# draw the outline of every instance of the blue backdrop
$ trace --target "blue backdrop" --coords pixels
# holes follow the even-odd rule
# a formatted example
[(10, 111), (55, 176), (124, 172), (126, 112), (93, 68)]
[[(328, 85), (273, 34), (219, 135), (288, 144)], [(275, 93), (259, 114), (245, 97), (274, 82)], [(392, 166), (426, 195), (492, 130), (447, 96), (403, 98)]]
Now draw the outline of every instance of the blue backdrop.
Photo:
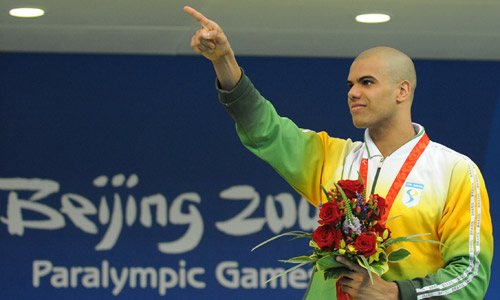
[[(279, 240), (250, 253), (251, 248), (276, 233), (297, 229), (311, 231), (316, 227), (315, 211), (268, 166), (254, 157), (241, 146), (234, 131), (234, 124), (217, 101), (211, 64), (198, 56), (79, 55), (2, 53), (0, 57), (1, 73), (0, 146), (0, 255), (3, 276), (0, 282), (0, 299), (155, 299), (166, 296), (171, 299), (268, 299), (281, 298), (300, 299), (308, 282), (308, 269), (301, 269), (277, 281), (265, 284), (266, 279), (286, 266), (276, 260), (304, 254), (308, 249), (304, 241)], [(500, 208), (495, 196), (500, 193), (498, 148), (500, 137), (500, 62), (416, 60), (419, 81), (414, 108), (414, 121), (424, 125), (430, 138), (471, 157), (483, 171), (489, 192), (495, 233), (500, 227), (495, 213)], [(361, 139), (363, 131), (353, 129), (346, 103), (346, 79), (351, 60), (319, 58), (243, 58), (238, 59), (261, 92), (274, 103), (278, 111), (304, 128), (327, 131), (335, 137)], [(495, 299), (500, 292), (498, 262), (495, 258), (488, 299)]]

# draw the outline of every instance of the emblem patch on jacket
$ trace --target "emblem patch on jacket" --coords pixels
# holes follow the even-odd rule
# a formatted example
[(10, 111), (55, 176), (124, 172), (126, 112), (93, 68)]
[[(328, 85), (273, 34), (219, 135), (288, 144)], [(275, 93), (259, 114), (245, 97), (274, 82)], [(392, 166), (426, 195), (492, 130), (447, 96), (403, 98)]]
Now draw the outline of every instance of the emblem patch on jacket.
[(403, 204), (409, 208), (411, 208), (417, 206), (420, 202), (421, 196), (423, 191), (424, 185), (422, 184), (417, 183), (407, 182), (404, 187), (402, 198), (402, 200)]

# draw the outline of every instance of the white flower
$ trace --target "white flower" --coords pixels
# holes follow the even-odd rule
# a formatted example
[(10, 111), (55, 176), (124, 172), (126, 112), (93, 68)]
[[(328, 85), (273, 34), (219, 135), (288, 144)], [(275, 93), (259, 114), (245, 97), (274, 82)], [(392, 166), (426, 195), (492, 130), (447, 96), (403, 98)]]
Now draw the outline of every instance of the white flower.
[(351, 223), (348, 218), (345, 219), (343, 223), (343, 230), (345, 234), (349, 234), (349, 230), (352, 230), (354, 233), (358, 235), (361, 234), (363, 228), (361, 223), (357, 217), (353, 216), (352, 219), (353, 222)]

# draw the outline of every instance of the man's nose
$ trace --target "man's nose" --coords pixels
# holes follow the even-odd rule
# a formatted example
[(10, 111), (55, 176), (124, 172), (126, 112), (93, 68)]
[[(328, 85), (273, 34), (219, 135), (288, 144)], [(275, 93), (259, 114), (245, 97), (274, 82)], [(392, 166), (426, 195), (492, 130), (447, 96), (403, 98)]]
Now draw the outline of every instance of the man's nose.
[(352, 100), (353, 99), (359, 99), (361, 95), (360, 90), (356, 87), (358, 86), (354, 85), (349, 89), (348, 94), (348, 99)]

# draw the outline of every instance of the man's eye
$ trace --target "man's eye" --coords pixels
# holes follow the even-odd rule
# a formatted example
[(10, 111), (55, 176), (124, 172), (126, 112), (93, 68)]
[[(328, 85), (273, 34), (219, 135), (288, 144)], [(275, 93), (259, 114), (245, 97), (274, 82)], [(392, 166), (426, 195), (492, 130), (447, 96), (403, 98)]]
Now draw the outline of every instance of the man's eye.
[(373, 84), (373, 81), (369, 80), (363, 80), (362, 83), (364, 85), (369, 85)]

